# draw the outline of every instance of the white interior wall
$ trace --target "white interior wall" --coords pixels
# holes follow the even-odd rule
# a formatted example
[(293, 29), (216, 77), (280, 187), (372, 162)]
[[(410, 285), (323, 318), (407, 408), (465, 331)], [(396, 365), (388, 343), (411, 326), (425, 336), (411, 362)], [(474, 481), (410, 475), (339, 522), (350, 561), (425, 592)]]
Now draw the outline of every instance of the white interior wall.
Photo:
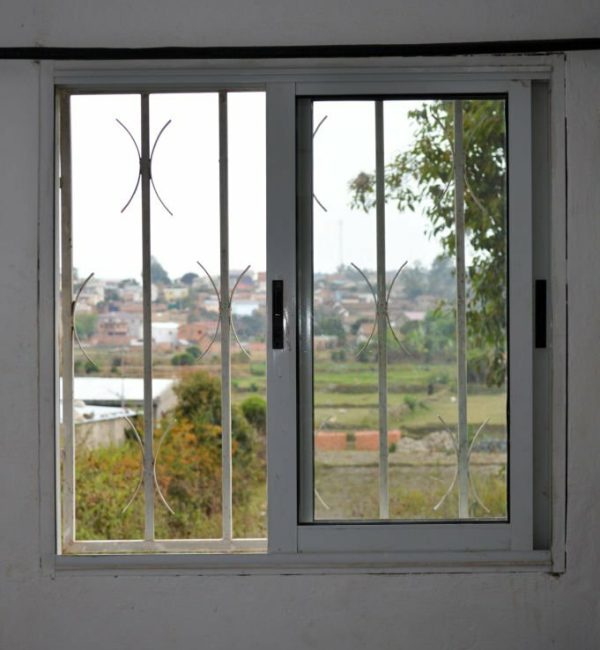
[(168, 2), (129, 0), (44, 0), (4, 0), (0, 5), (3, 19), (0, 24), (0, 46), (48, 46), (68, 47), (251, 46), (274, 45), (413, 43), (589, 37), (597, 37), (600, 24), (598, 4), (595, 0), (507, 0), (493, 2), (478, 0), (454, 0), (450, 2), (435, 0), (276, 0), (172, 0)]
[[(168, 648), (310, 648), (503, 649), (511, 648), (596, 650), (600, 645), (600, 475), (599, 468), (600, 304), (598, 286), (600, 271), (600, 52), (580, 52), (567, 56), (566, 79), (568, 193), (569, 362), (567, 572), (557, 577), (542, 573), (395, 575), (141, 576), (43, 575), (40, 569), (37, 359), (37, 269), (39, 77), (36, 63), (0, 61), (0, 411), (0, 619), (0, 650)], [(594, 32), (593, 2), (529, 2), (526, 10), (517, 2), (493, 3), (462, 0), (448, 5), (447, 15), (435, 20), (443, 5), (437, 2), (376, 3), (338, 2), (283, 2), (225, 0), (204, 2), (201, 18), (195, 2), (178, 2), (177, 18), (172, 3), (155, 3), (141, 14), (140, 3), (35, 2), (28, 0), (14, 5), (0, 24), (0, 45), (83, 45), (87, 46), (236, 45), (435, 41), (586, 36)]]

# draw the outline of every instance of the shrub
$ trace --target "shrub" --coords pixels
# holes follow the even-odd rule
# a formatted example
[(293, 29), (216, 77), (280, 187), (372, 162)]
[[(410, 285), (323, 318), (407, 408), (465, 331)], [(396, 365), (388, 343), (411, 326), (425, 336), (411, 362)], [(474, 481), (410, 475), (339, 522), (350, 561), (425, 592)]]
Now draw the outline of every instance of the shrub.
[(342, 349), (338, 350), (335, 350), (331, 352), (331, 360), (335, 362), (345, 362), (347, 359), (346, 351)]
[(196, 358), (187, 351), (181, 353), (175, 354), (171, 359), (171, 364), (175, 366), (189, 366), (194, 365)]
[(196, 345), (192, 345), (187, 348), (186, 352), (189, 354), (196, 360), (200, 357), (202, 353), (201, 349), (197, 346)]
[(264, 435), (266, 431), (266, 402), (262, 397), (256, 396), (250, 396), (241, 403), (241, 407), (243, 414), (248, 422), (254, 427), (256, 431)]
[(265, 376), (266, 374), (266, 364), (262, 363), (264, 364), (251, 364), (250, 367), (250, 374), (253, 376)]
[(93, 361), (87, 360), (85, 362), (84, 369), (86, 374), (94, 374), (98, 372), (99, 370), (97, 366)]
[(405, 395), (403, 399), (403, 403), (407, 406), (410, 412), (415, 412), (417, 408), (418, 404), (418, 400), (414, 397), (410, 395)]
[(80, 339), (88, 339), (95, 333), (97, 324), (98, 317), (96, 313), (88, 313), (85, 312), (81, 313), (76, 313), (74, 320), (74, 324), (75, 330)]
[[(202, 370), (185, 376), (174, 388), (178, 401), (174, 409), (166, 414), (157, 425), (154, 438), (155, 450), (165, 433), (156, 462), (157, 478), (162, 491), (175, 514), (171, 513), (156, 499), (156, 532), (158, 537), (171, 538), (219, 537), (221, 533), (222, 480), (221, 457), (221, 397), (220, 382)], [(134, 539), (143, 535), (143, 491), (139, 492), (127, 512), (122, 512), (134, 491), (139, 476), (141, 459), (137, 443), (131, 440), (132, 430), (126, 442), (118, 446), (96, 449), (79, 448), (76, 465), (78, 537), (82, 539)], [(265, 478), (264, 436), (258, 436), (255, 424), (249, 422), (242, 407), (234, 405), (232, 409), (232, 435), (233, 501), (236, 526), (235, 535), (242, 536), (248, 531), (255, 535), (264, 534), (264, 519), (256, 505), (256, 496), (264, 492)], [(254, 396), (246, 409), (257, 422), (260, 416), (260, 406)], [(137, 420), (137, 432), (143, 437), (143, 425)]]

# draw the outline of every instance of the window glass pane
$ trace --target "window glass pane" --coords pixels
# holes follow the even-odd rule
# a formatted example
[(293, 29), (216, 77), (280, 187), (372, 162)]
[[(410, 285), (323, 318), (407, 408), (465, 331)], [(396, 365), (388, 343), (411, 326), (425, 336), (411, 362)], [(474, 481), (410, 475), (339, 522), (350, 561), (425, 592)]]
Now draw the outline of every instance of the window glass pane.
[(314, 136), (313, 270), (314, 458), (314, 505), (315, 519), (375, 518), (378, 512), (377, 485), (378, 376), (376, 359), (371, 355), (376, 311), (372, 289), (376, 284), (377, 248), (375, 214), (351, 209), (348, 182), (359, 170), (371, 170), (375, 164), (374, 102), (365, 101), (324, 101), (314, 103), (313, 125), (316, 132)]
[(266, 171), (265, 93), (228, 93), (229, 206), (230, 284), (232, 291), (237, 281), (232, 303), (232, 319), (231, 356), (233, 435), (233, 530), (235, 537), (265, 538), (266, 534), (266, 327), (267, 320), (266, 287)]
[(507, 167), (506, 124), (506, 107), (504, 99), (464, 100), (463, 107), (465, 135), (465, 195), (467, 294), (467, 406), (469, 439), (473, 446), (469, 467), (471, 476), (470, 517), (505, 519), (508, 513), (507, 490), (508, 471), (507, 364), (508, 343), (507, 330), (507, 213), (506, 172)]
[[(264, 93), (205, 93), (149, 94), (148, 99), (149, 183), (141, 173), (144, 95), (95, 95), (71, 97), (71, 166), (66, 146), (62, 152), (65, 178), (71, 168), (73, 208), (63, 205), (61, 342), (63, 399), (61, 425), (63, 524), (66, 551), (257, 550), (249, 545), (235, 546), (235, 538), (266, 538), (266, 362), (265, 349), (266, 315), (265, 114)], [(150, 193), (149, 209), (144, 216), (141, 197), (144, 186)], [(142, 240), (144, 218), (149, 222), (150, 244)], [(149, 286), (143, 284), (144, 249), (150, 278)], [(219, 199), (228, 181), (229, 207)], [(92, 542), (120, 541), (120, 545), (84, 546)], [(220, 139), (228, 138), (228, 155), (222, 155)], [(68, 431), (74, 431), (75, 451), (71, 455)], [(151, 382), (151, 393), (144, 392), (144, 375)], [(149, 328), (152, 339), (144, 341), (144, 322)], [(151, 412), (152, 432), (145, 431)], [(68, 505), (74, 492), (74, 509)]]
[(157, 479), (161, 492), (155, 491), (156, 537), (167, 539), (220, 538), (222, 529), (221, 384), (220, 340), (218, 336), (219, 303), (210, 278), (219, 286), (220, 266), (219, 149), (219, 97), (217, 93), (197, 94), (151, 94), (150, 99), (150, 141), (152, 147), (163, 129), (153, 153), (152, 175), (156, 190), (151, 196), (152, 306), (152, 363), (153, 385), (157, 384), (157, 398), (161, 387), (159, 382), (165, 382), (165, 399), (155, 411), (154, 440)]
[[(328, 251), (329, 259), (341, 240), (341, 231), (326, 231), (322, 223), (335, 217), (314, 204), (314, 446), (315, 484), (314, 519), (319, 520), (412, 520), (505, 519), (507, 511), (506, 290), (506, 154), (505, 103), (503, 99), (470, 99), (459, 102), (463, 121), (465, 229), (459, 228), (455, 216), (455, 170), (462, 167), (455, 159), (454, 100), (408, 100), (381, 101), (381, 113), (385, 217), (376, 229), (377, 198), (375, 102), (361, 102), (363, 113), (354, 115), (351, 134), (335, 133), (332, 104), (340, 113), (357, 102), (315, 102), (313, 120), (317, 125), (325, 111), (332, 113), (315, 138), (313, 160), (315, 195), (325, 195), (338, 169), (348, 167), (338, 209), (349, 222), (360, 217), (362, 228), (353, 232), (342, 219), (344, 249), (360, 248), (360, 256), (372, 255), (363, 267), (348, 255), (339, 269), (322, 272), (319, 251)], [(329, 309), (337, 318), (338, 338), (331, 338), (327, 354), (336, 374), (335, 382), (325, 374), (325, 358), (317, 335), (324, 307), (322, 295), (330, 297)], [(359, 317), (347, 307), (363, 294), (374, 294)], [(336, 404), (338, 412), (332, 414), (328, 433), (321, 424), (324, 404)], [(461, 248), (457, 228), (464, 234), (464, 275), (458, 272), (457, 249)], [(326, 159), (319, 138), (329, 127), (331, 159)], [(372, 135), (361, 158), (353, 157), (360, 149), (360, 133), (369, 130)], [(457, 285), (465, 293), (466, 314), (457, 307)], [(460, 330), (464, 332), (465, 346), (458, 344)], [(379, 260), (375, 251), (377, 235), (380, 241)], [(466, 369), (462, 380), (457, 369)]]
[(104, 95), (100, 96), (76, 96), (71, 99), (71, 119), (73, 204), (72, 231), (73, 299), (79, 294), (74, 307), (74, 340), (73, 351), (74, 397), (76, 540), (143, 538), (144, 526), (143, 501), (140, 494), (131, 502), (140, 479), (141, 455), (132, 430), (140, 425), (143, 406), (143, 374), (141, 298), (142, 245), (141, 240), (141, 205), (139, 190), (125, 209), (135, 187), (139, 171), (138, 153), (130, 137), (140, 142), (140, 95)]

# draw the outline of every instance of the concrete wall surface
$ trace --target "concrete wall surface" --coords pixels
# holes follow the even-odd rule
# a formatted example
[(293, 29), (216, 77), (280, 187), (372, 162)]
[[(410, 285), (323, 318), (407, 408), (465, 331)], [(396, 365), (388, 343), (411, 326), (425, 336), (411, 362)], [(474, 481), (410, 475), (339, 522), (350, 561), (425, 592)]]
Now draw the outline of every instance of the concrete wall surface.
[[(568, 198), (569, 357), (567, 570), (564, 574), (487, 572), (479, 574), (179, 576), (156, 575), (44, 575), (40, 568), (40, 514), (37, 308), (39, 93), (39, 68), (35, 62), (0, 61), (0, 411), (0, 602), (0, 650), (153, 650), (198, 648), (217, 649), (369, 649), (382, 648), (414, 650), (597, 650), (600, 646), (600, 429), (600, 291), (600, 181), (600, 52), (583, 52), (567, 55), (566, 82)], [(96, 11), (93, 3), (54, 2), (36, 4), (40, 13), (32, 25), (32, 2), (13, 3), (9, 22), (0, 26), (0, 41), (81, 43), (83, 36), (74, 29), (72, 11)], [(126, 1), (111, 20), (115, 44), (123, 44), (122, 28), (133, 23), (132, 12), (141, 5)], [(583, 20), (592, 3), (578, 2), (563, 16), (559, 31), (571, 31), (576, 21)], [(308, 25), (316, 24), (315, 38), (322, 38), (319, 4), (301, 3)], [(87, 46), (97, 41), (107, 25), (90, 20), (84, 31)], [(172, 11), (166, 2), (138, 19), (143, 25), (151, 13), (153, 25), (160, 26), (160, 12)], [(499, 33), (493, 24), (499, 17), (492, 11), (483, 23), (482, 36)], [(284, 22), (293, 4), (282, 1), (271, 20)], [(368, 4), (347, 3), (350, 14), (375, 10)], [(141, 25), (133, 39), (138, 43), (153, 40), (152, 31), (142, 37)], [(191, 34), (182, 17), (180, 41), (188, 42)], [(207, 1), (205, 10), (214, 22), (217, 4)], [(67, 18), (71, 31), (53, 14), (55, 7)], [(471, 4), (463, 0), (454, 6), (463, 14)], [(514, 20), (516, 3), (503, 4)], [(250, 9), (249, 40), (255, 28)], [(27, 27), (20, 35), (18, 20), (26, 21)], [(561, 3), (547, 2), (551, 14)], [(222, 4), (233, 12), (233, 0)], [(542, 3), (528, 3), (541, 12)], [(225, 12), (222, 20), (229, 21), (233, 14)], [(522, 26), (516, 20), (514, 36)]]
[(353, 0), (278, 0), (172, 0), (168, 2), (153, 0), (104, 0), (100, 2), (76, 0), (1, 0), (0, 46), (39, 46), (84, 47), (232, 46), (339, 44), (412, 43), (591, 37), (597, 37), (600, 24), (600, 9), (596, 0), (506, 0), (492, 3), (479, 0), (456, 0), (449, 2), (434, 0), (373, 0), (369, 2)]

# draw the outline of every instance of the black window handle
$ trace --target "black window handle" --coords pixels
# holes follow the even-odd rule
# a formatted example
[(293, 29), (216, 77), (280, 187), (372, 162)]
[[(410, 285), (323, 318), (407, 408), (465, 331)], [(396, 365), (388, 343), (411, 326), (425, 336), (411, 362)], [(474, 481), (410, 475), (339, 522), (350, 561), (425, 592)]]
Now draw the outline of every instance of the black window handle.
[(547, 348), (547, 293), (546, 280), (535, 280), (535, 348)]
[(284, 291), (283, 280), (272, 280), (272, 349), (276, 350), (284, 348)]

